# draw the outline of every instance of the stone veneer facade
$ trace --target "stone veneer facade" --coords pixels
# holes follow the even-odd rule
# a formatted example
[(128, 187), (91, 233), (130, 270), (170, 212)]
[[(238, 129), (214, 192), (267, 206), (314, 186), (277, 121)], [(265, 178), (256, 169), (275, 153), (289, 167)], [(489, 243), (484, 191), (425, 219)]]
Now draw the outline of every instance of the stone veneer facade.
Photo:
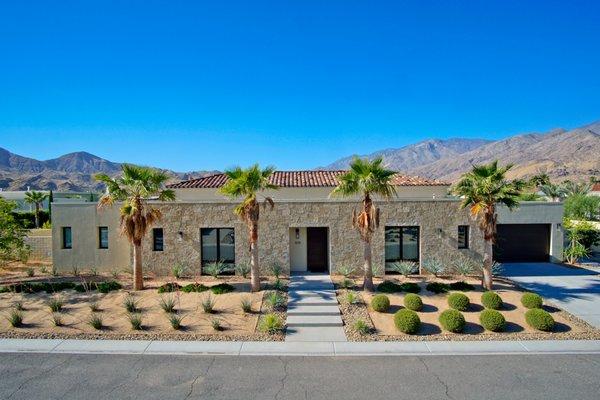
[[(331, 272), (341, 265), (363, 266), (363, 244), (357, 232), (351, 225), (351, 211), (359, 206), (358, 202), (338, 201), (278, 201), (273, 210), (261, 208), (259, 227), (259, 255), (262, 274), (266, 274), (270, 264), (280, 263), (289, 274), (290, 265), (289, 230), (296, 227), (327, 227), (329, 234), (329, 267)], [(482, 259), (483, 239), (475, 223), (470, 219), (466, 210), (459, 210), (459, 201), (447, 199), (432, 200), (396, 200), (377, 203), (381, 210), (380, 227), (373, 236), (372, 249), (374, 266), (384, 266), (384, 226), (420, 226), (420, 261), (435, 258), (450, 266), (458, 258)], [(193, 203), (176, 202), (159, 204), (164, 219), (155, 226), (164, 229), (164, 251), (152, 251), (152, 234), (148, 235), (144, 243), (143, 257), (145, 270), (161, 275), (169, 274), (173, 266), (178, 263), (184, 264), (195, 274), (200, 274), (200, 227), (222, 228), (233, 227), (235, 231), (235, 251), (236, 263), (250, 263), (247, 226), (233, 214), (234, 203), (228, 202)], [(457, 249), (457, 225), (470, 225), (469, 249)], [(179, 241), (179, 232), (184, 234)]]

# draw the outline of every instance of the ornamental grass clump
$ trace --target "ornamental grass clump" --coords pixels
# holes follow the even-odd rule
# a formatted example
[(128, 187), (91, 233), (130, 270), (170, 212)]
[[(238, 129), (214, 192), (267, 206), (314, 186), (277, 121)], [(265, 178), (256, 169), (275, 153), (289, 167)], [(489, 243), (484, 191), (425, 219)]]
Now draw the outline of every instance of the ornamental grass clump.
[(220, 319), (216, 318), (213, 318), (211, 321), (211, 325), (213, 329), (213, 330), (218, 331), (224, 330)]
[(491, 291), (487, 291), (482, 294), (481, 299), (482, 304), (485, 308), (495, 310), (501, 309), (503, 305), (503, 302), (501, 298), (496, 292)]
[(503, 315), (498, 311), (494, 309), (484, 309), (480, 314), (479, 319), (481, 324), (485, 329), (489, 331), (496, 332), (503, 331), (505, 327), (506, 321)]
[(535, 329), (542, 331), (549, 332), (554, 328), (555, 322), (551, 314), (544, 310), (540, 308), (532, 308), (525, 313), (525, 318), (528, 325)]
[(160, 308), (166, 313), (172, 313), (176, 311), (175, 308), (176, 302), (174, 297), (170, 296), (164, 296), (160, 298), (159, 303)]
[(48, 306), (51, 312), (61, 312), (64, 304), (62, 298), (58, 297), (54, 297), (50, 299), (49, 299), (47, 303)]
[(439, 321), (442, 326), (445, 330), (450, 332), (457, 333), (462, 332), (466, 324), (465, 318), (462, 313), (457, 310), (451, 309), (442, 312), (439, 317)]
[(92, 327), (97, 330), (101, 330), (103, 327), (103, 320), (101, 315), (97, 313), (92, 313), (90, 317), (87, 322)]
[(259, 330), (267, 333), (274, 334), (279, 332), (283, 330), (283, 323), (280, 317), (273, 313), (269, 313), (264, 316), (261, 320), (259, 324)]
[(135, 330), (141, 330), (143, 329), (142, 324), (142, 314), (138, 312), (129, 312), (127, 315), (129, 321), (132, 329)]
[(24, 315), (22, 311), (12, 308), (14, 309), (11, 309), (7, 317), (6, 317), (8, 321), (12, 327), (21, 327), (23, 324)]
[(360, 299), (357, 293), (352, 291), (348, 291), (346, 294), (346, 301), (349, 305), (353, 305), (359, 303)]
[(423, 303), (421, 297), (418, 295), (413, 293), (409, 293), (404, 297), (403, 301), (405, 308), (414, 311), (419, 311), (423, 308)]
[(249, 298), (246, 297), (241, 299), (240, 304), (241, 308), (244, 313), (251, 313), (252, 311), (252, 300)]
[(448, 297), (447, 301), (449, 306), (454, 309), (460, 311), (466, 311), (469, 307), (470, 302), (468, 297), (465, 294), (461, 293), (451, 293)]
[(172, 328), (172, 329), (176, 330), (180, 330), (182, 328), (182, 324), (183, 316), (179, 315), (180, 314), (173, 312), (175, 313), (168, 313), (167, 317)]
[(54, 312), (52, 313), (51, 314), (51, 318), (53, 325), (59, 327), (64, 325), (63, 319), (63, 315), (59, 312)]
[(379, 294), (373, 297), (371, 301), (371, 306), (375, 312), (385, 312), (389, 309), (390, 305), (390, 301), (387, 295)]
[(89, 309), (90, 307), (91, 312), (100, 312), (101, 310), (98, 302), (96, 301), (91, 301), (88, 303)]
[(393, 271), (398, 273), (406, 277), (407, 277), (418, 272), (418, 265), (414, 262), (406, 261), (403, 261), (399, 262), (395, 262), (391, 264), (391, 268)]
[(123, 301), (123, 305), (127, 312), (132, 313), (134, 313), (138, 311), (138, 307), (136, 299), (130, 294), (125, 297)]
[(359, 319), (354, 323), (353, 327), (355, 331), (361, 335), (366, 335), (370, 333), (371, 329), (365, 321), (361, 319)]
[(214, 308), (216, 301), (212, 296), (212, 295), (209, 294), (202, 300), (201, 304), (202, 310), (203, 308), (204, 313), (210, 314), (215, 312)]
[(529, 309), (534, 309), (541, 308), (543, 304), (543, 300), (542, 297), (535, 293), (527, 292), (523, 294), (521, 298), (521, 302), (523, 306)]
[(286, 300), (284, 296), (278, 292), (274, 291), (267, 294), (265, 298), (265, 301), (269, 307), (272, 311), (277, 310), (283, 309), (286, 303)]
[(415, 311), (408, 309), (401, 309), (394, 314), (394, 323), (397, 329), (404, 333), (411, 334), (418, 332), (421, 324), (420, 318)]
[(245, 280), (247, 278), (251, 270), (250, 265), (249, 265), (245, 263), (239, 263), (241, 264), (236, 264), (234, 268), (237, 275), (241, 275)]

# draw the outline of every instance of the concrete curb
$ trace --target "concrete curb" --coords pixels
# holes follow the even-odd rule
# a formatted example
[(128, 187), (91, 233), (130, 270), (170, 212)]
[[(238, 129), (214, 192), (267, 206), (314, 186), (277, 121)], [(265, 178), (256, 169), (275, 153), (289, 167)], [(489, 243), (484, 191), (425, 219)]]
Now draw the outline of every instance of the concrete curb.
[(600, 354), (600, 340), (563, 340), (529, 341), (463, 341), (445, 342), (441, 341), (387, 342), (232, 342), (198, 341), (91, 340), (53, 339), (0, 339), (0, 353), (100, 354), (135, 354), (158, 355), (164, 354), (187, 355), (269, 356), (407, 356), (452, 355), (549, 354)]

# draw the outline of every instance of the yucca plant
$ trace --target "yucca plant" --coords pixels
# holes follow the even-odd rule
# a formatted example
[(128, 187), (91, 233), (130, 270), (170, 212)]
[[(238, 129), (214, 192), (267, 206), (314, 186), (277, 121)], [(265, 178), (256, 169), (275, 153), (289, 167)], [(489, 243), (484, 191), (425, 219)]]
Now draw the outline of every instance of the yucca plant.
[(162, 310), (167, 313), (173, 313), (176, 311), (175, 308), (176, 301), (175, 300), (172, 296), (164, 296), (160, 298), (159, 304)]
[(347, 303), (351, 305), (356, 304), (360, 301), (360, 299), (356, 292), (355, 292), (350, 291), (346, 293), (346, 299)]
[(19, 311), (24, 311), (25, 309), (22, 301), (18, 300), (13, 303), (13, 308)]
[(283, 272), (283, 267), (282, 265), (278, 263), (275, 263), (270, 266), (270, 270), (272, 274), (276, 279), (277, 280), (279, 280), (279, 278)]
[(61, 312), (64, 304), (63, 299), (60, 297), (53, 297), (47, 301), (47, 304), (50, 309), (51, 312)]
[(127, 312), (132, 313), (137, 312), (138, 309), (137, 300), (130, 294), (125, 297), (123, 301), (123, 305)]
[(454, 269), (456, 273), (463, 276), (467, 276), (473, 273), (476, 269), (476, 268), (475, 264), (471, 261), (467, 259), (462, 258), (458, 258), (453, 264)]
[(241, 275), (245, 280), (250, 272), (250, 265), (249, 265), (245, 263), (235, 264), (235, 271), (237, 275)]
[(214, 312), (214, 308), (216, 301), (211, 294), (207, 294), (209, 295), (205, 296), (201, 303), (202, 308), (204, 312), (209, 314)]
[(280, 309), (284, 307), (286, 301), (284, 297), (279, 292), (275, 291), (271, 292), (266, 295), (265, 302), (269, 305), (272, 310)]
[(101, 330), (103, 327), (103, 320), (101, 315), (97, 313), (92, 313), (87, 322), (90, 326), (97, 330)]
[(129, 312), (127, 315), (130, 323), (133, 330), (142, 330), (142, 314), (138, 312)]
[(244, 313), (251, 313), (252, 311), (252, 301), (250, 298), (244, 297), (246, 298), (242, 298), (240, 302), (241, 308)]
[(203, 272), (211, 276), (216, 279), (217, 279), (219, 275), (226, 271), (227, 266), (221, 261), (220, 261), (208, 263), (204, 266), (203, 271)]
[(398, 262), (393, 262), (390, 266), (393, 271), (398, 273), (406, 277), (415, 273), (418, 272), (418, 266), (415, 262), (409, 261), (402, 261)]
[(213, 318), (211, 321), (211, 325), (214, 330), (217, 331), (221, 331), (223, 328), (221, 322), (218, 318)]
[(23, 321), (24, 315), (22, 311), (12, 308), (14, 309), (11, 309), (7, 318), (11, 326), (16, 327), (20, 327), (23, 325)]
[(29, 267), (26, 269), (26, 273), (27, 277), (32, 277), (35, 275), (35, 271), (34, 268), (30, 267)]
[(284, 325), (280, 317), (275, 314), (271, 313), (264, 316), (259, 323), (259, 331), (266, 332), (272, 334), (278, 333), (278, 332), (282, 331)]
[(88, 304), (89, 307), (92, 312), (97, 312), (101, 311), (99, 304), (97, 301), (90, 301)]
[(185, 265), (178, 263), (177, 264), (173, 266), (171, 271), (174, 277), (177, 279), (181, 278), (185, 273), (187, 269)]
[(172, 329), (176, 330), (180, 330), (182, 328), (182, 324), (183, 316), (175, 312), (171, 313), (169, 313), (167, 317), (172, 328)]
[(341, 275), (345, 278), (348, 278), (355, 273), (357, 268), (353, 266), (346, 264), (338, 267), (337, 266), (336, 272)]

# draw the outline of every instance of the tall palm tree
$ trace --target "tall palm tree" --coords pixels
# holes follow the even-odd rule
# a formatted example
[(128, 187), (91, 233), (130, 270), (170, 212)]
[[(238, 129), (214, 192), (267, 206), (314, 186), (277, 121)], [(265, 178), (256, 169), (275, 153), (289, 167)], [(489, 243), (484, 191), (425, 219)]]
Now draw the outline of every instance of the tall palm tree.
[(461, 208), (469, 208), (471, 216), (479, 222), (479, 227), (483, 234), (485, 243), (484, 247), (483, 264), (482, 284), (486, 290), (492, 290), (493, 243), (496, 239), (497, 217), (496, 208), (498, 204), (502, 204), (512, 210), (519, 206), (519, 198), (526, 184), (520, 180), (507, 181), (505, 174), (512, 168), (512, 164), (499, 168), (497, 160), (485, 165), (477, 165), (469, 172), (464, 174), (452, 189), (453, 193), (463, 198)]
[(122, 203), (120, 210), (120, 221), (121, 231), (133, 245), (133, 290), (143, 290), (142, 253), (142, 241), (152, 225), (162, 217), (160, 210), (152, 206), (149, 200), (168, 201), (176, 200), (174, 191), (164, 188), (164, 183), (169, 179), (165, 173), (149, 168), (123, 164), (122, 169), (122, 176), (114, 179), (105, 174), (96, 174), (95, 179), (106, 184), (107, 192), (99, 199), (98, 208), (112, 205), (116, 202)]
[(574, 195), (586, 195), (590, 192), (592, 185), (590, 182), (580, 181), (582, 182), (574, 182), (569, 180), (565, 180), (562, 184), (562, 187), (567, 197)]
[(539, 190), (548, 198), (553, 202), (558, 202), (566, 197), (566, 190), (561, 186), (556, 184), (548, 183), (549, 184), (544, 184), (539, 187)]
[[(243, 169), (239, 167), (226, 171), (228, 181), (218, 190), (222, 194), (233, 199), (243, 198), (242, 202), (237, 205), (234, 209), (234, 213), (239, 216), (241, 220), (247, 224), (249, 231), (249, 239), (251, 258), (251, 290), (255, 292), (260, 290), (260, 275), (258, 245), (258, 225), (260, 214), (260, 204), (257, 198), (259, 192), (267, 190), (274, 190), (278, 188), (276, 185), (270, 183), (270, 178), (274, 171), (274, 167), (268, 167), (262, 169), (256, 164), (246, 169)], [(271, 209), (275, 206), (271, 197), (265, 197), (263, 202), (264, 206), (269, 205)]]
[(48, 194), (46, 193), (34, 191), (29, 191), (25, 193), (25, 202), (32, 204), (34, 204), (35, 208), (35, 224), (36, 228), (40, 228), (40, 217), (39, 219), (40, 210), (43, 206), (43, 202), (48, 198)]
[(364, 245), (364, 277), (363, 290), (374, 291), (373, 280), (371, 244), (372, 235), (379, 226), (379, 209), (373, 203), (372, 195), (378, 195), (388, 199), (396, 194), (395, 187), (390, 183), (396, 171), (386, 169), (383, 165), (383, 158), (379, 157), (371, 161), (367, 158), (363, 159), (355, 157), (351, 163), (349, 171), (339, 177), (339, 185), (331, 192), (331, 196), (353, 197), (358, 195), (362, 197), (362, 209), (357, 213), (355, 209), (352, 214), (352, 225), (359, 233)]

